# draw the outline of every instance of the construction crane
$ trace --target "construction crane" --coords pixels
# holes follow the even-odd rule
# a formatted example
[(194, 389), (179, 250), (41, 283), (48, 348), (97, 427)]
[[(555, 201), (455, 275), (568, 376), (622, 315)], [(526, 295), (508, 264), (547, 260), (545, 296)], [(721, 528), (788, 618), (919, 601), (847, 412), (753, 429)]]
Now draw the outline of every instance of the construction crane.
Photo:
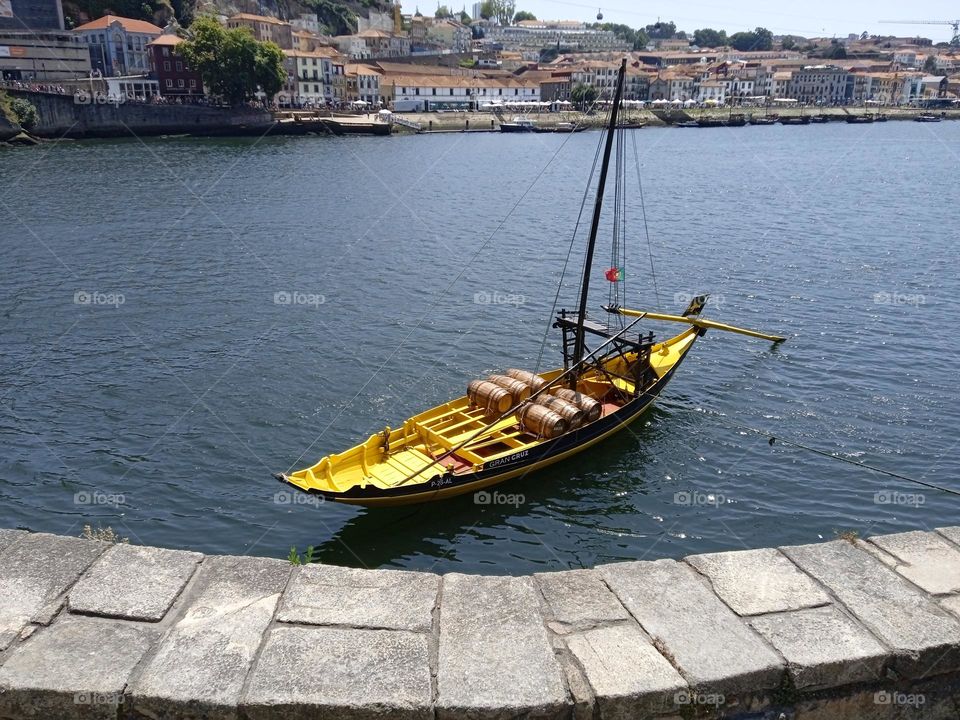
[(927, 20), (921, 21), (896, 21), (882, 20), (878, 22), (885, 24), (912, 25), (944, 25), (951, 26), (953, 31), (953, 36), (950, 42), (950, 46), (960, 47), (960, 20), (946, 21)]

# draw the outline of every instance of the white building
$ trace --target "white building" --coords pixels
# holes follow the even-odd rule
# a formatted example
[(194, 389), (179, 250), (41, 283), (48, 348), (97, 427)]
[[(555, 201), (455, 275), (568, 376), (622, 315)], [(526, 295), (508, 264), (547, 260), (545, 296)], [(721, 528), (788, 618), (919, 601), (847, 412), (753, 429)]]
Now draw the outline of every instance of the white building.
[(93, 70), (98, 70), (105, 76), (119, 76), (144, 75), (150, 72), (150, 52), (146, 46), (164, 32), (161, 28), (145, 21), (108, 15), (75, 28), (73, 32), (87, 45)]
[(534, 80), (526, 81), (513, 78), (479, 78), (456, 75), (423, 75), (419, 74), (399, 75), (389, 74), (380, 81), (384, 101), (397, 108), (414, 109), (427, 111), (451, 109), (475, 109), (487, 104), (540, 103), (540, 84)]

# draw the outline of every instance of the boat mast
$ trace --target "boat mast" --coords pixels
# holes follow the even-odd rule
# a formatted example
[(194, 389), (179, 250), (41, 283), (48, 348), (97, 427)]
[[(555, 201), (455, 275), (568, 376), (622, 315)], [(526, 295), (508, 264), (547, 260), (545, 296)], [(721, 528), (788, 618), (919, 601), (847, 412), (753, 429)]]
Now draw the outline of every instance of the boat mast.
[[(581, 289), (574, 350), (573, 367), (577, 367), (585, 356), (585, 337), (584, 324), (593, 258), (599, 226), (604, 193), (618, 115), (623, 93), (627, 60), (624, 58), (621, 63), (608, 125), (605, 145), (586, 255)], [(577, 373), (571, 375), (571, 386), (576, 389)]]

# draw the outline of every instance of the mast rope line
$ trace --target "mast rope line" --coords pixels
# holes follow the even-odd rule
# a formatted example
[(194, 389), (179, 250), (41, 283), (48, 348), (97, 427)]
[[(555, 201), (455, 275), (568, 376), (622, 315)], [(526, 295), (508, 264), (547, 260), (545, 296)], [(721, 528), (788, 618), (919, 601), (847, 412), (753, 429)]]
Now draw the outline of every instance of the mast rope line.
[[(805, 450), (826, 458), (839, 461), (860, 468), (956, 496), (960, 496), (960, 490), (949, 488), (914, 478), (892, 471), (854, 460), (777, 435), (770, 432), (733, 422), (727, 421), (728, 426), (753, 433), (766, 438), (771, 446), (778, 442), (783, 445)], [(726, 414), (713, 410), (698, 408), (667, 400), (657, 403), (662, 407), (712, 415), (716, 417), (727, 418)]]
[[(583, 195), (577, 218), (561, 273), (557, 284), (557, 288), (546, 326), (540, 345), (537, 360), (533, 372), (539, 372), (546, 344), (548, 339), (554, 316), (556, 312), (563, 286), (563, 282), (571, 257), (592, 183), (603, 145), (603, 133), (600, 138)], [(591, 105), (584, 117), (593, 109), (600, 100), (600, 95)]]

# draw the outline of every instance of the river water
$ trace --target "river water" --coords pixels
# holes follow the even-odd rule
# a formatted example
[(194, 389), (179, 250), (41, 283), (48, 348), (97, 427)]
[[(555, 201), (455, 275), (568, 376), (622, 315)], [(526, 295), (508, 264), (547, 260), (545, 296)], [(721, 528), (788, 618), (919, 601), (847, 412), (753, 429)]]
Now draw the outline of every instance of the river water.
[[(781, 346), (711, 331), (701, 340), (653, 410), (627, 431), (564, 464), (499, 487), (501, 504), (477, 505), (472, 496), (422, 506), (374, 510), (304, 501), (283, 491), (271, 474), (302, 466), (463, 392), (467, 381), (502, 368), (534, 367), (599, 136), (451, 134), (385, 138), (165, 139), (83, 142), (0, 152), (0, 337), (0, 526), (78, 535), (85, 524), (109, 526), (135, 543), (280, 557), (314, 545), (316, 559), (339, 564), (492, 573), (521, 573), (712, 551), (811, 542), (853, 529), (863, 535), (957, 524), (959, 499), (750, 433), (750, 427), (857, 462), (958, 489), (957, 335), (959, 123), (883, 125), (634, 130), (651, 244), (645, 238), (635, 178), (626, 210), (630, 233), (626, 282), (631, 306), (677, 312), (693, 292), (713, 293), (706, 317), (790, 336)], [(592, 306), (605, 302), (609, 241), (602, 233)], [(559, 362), (558, 338), (553, 330), (545, 350), (545, 366)], [(570, 275), (560, 297), (571, 305), (576, 280)]]

